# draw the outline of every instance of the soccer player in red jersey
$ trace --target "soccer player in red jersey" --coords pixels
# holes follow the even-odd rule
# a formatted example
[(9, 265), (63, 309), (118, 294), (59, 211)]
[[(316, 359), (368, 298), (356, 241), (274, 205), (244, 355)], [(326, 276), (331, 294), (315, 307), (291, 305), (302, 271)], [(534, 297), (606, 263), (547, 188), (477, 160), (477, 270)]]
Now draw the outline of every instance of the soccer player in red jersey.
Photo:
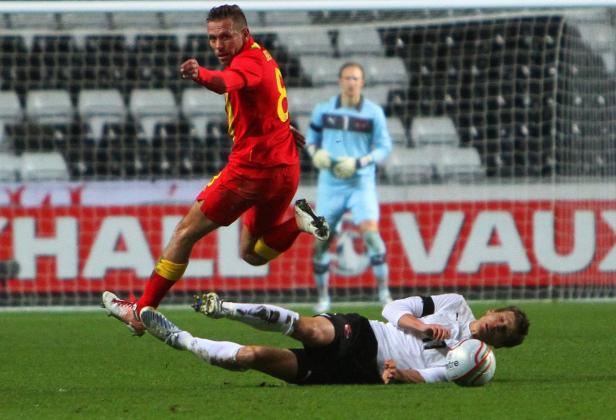
[(236, 5), (223, 5), (211, 9), (206, 20), (210, 46), (224, 67), (222, 71), (210, 70), (200, 66), (194, 57), (186, 61), (180, 67), (181, 77), (195, 82), (216, 93), (225, 95), (229, 135), (233, 143), (228, 163), (220, 173), (212, 178), (175, 229), (170, 241), (156, 265), (141, 297), (135, 302), (120, 299), (109, 291), (103, 292), (102, 303), (108, 313), (128, 325), (135, 335), (142, 335), (145, 331), (139, 315), (144, 307), (157, 307), (167, 292), (184, 273), (194, 244), (206, 235), (221, 226), (227, 226), (244, 214), (240, 241), (240, 254), (245, 261), (253, 265), (265, 264), (289, 248), (302, 230), (310, 233), (320, 240), (327, 240), (330, 229), (323, 217), (316, 217), (305, 200), (298, 200), (295, 205), (295, 217), (284, 220), (284, 214), (297, 190), (300, 170), (298, 146), (303, 146), (303, 136), (290, 126), (286, 90), (280, 69), (270, 53), (252, 39), (243, 11)]

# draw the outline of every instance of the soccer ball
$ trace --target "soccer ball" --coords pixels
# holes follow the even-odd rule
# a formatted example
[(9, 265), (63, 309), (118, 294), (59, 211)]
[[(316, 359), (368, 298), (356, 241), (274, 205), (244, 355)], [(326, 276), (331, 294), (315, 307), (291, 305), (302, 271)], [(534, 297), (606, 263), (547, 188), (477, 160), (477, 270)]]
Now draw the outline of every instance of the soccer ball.
[(486, 384), (493, 378), (496, 367), (496, 362), (494, 354), (487, 344), (477, 339), (467, 339), (461, 341), (447, 353), (446, 360), (446, 376), (448, 380), (462, 386), (478, 386)]

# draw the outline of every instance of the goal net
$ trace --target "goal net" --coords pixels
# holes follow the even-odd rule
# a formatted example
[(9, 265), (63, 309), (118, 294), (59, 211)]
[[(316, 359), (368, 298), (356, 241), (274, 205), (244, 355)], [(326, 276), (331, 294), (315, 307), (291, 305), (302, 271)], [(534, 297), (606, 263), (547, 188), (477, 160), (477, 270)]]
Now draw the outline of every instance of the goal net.
[[(394, 145), (390, 157), (377, 169), (381, 215), (380, 230), (386, 245), (392, 296), (457, 292), (476, 299), (555, 298), (614, 298), (616, 291), (616, 16), (610, 8), (562, 9), (388, 9), (383, 5), (314, 10), (271, 10), (255, 2), (245, 9), (252, 35), (277, 59), (287, 86), (288, 104), (293, 124), (306, 132), (314, 105), (338, 93), (338, 70), (343, 62), (356, 61), (365, 67), (367, 84), (363, 95), (383, 106)], [(144, 10), (81, 11), (51, 4), (33, 13), (25, 8), (0, 12), (0, 306), (93, 304), (104, 290), (112, 290), (123, 296), (140, 295), (155, 263), (175, 226), (204, 185), (224, 166), (230, 148), (222, 98), (178, 77), (178, 67), (185, 58), (196, 57), (203, 66), (218, 67), (203, 26), (206, 11), (171, 10), (171, 2)], [(315, 298), (311, 238), (302, 235), (290, 250), (267, 266), (251, 267), (239, 257), (239, 222), (202, 239), (195, 248), (185, 277), (174, 286), (165, 303), (187, 303), (197, 291), (215, 290), (228, 297), (250, 301), (312, 302)], [(330, 288), (335, 302), (375, 300), (375, 281), (358, 228), (345, 218), (331, 247)], [(317, 173), (304, 153), (299, 195), (314, 203)]]

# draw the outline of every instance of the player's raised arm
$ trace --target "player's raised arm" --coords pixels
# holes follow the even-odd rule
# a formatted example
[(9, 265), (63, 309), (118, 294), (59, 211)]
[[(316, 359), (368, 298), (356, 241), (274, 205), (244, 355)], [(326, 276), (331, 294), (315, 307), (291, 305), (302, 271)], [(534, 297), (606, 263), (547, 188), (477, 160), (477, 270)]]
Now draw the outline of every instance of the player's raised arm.
[(196, 59), (192, 58), (185, 61), (180, 67), (180, 74), (183, 79), (190, 79), (216, 93), (222, 94), (247, 87), (251, 87), (257, 85), (260, 81), (262, 77), (262, 67), (255, 63), (253, 64), (254, 58), (250, 57), (246, 59), (239, 59), (231, 66), (222, 71), (218, 70), (211, 70), (204, 67), (200, 66)]

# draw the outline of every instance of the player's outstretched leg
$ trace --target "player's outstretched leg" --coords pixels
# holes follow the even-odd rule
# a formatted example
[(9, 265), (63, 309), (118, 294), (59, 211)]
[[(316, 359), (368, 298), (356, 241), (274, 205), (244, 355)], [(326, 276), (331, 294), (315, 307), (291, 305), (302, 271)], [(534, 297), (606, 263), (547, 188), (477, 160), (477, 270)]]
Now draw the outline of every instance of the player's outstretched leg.
[(294, 210), (295, 208), (295, 216), (298, 228), (301, 230), (311, 234), (319, 240), (324, 241), (328, 239), (330, 234), (330, 229), (328, 224), (324, 217), (320, 217), (315, 215), (312, 209), (305, 199), (300, 199), (295, 202)]
[(145, 326), (150, 333), (172, 347), (181, 350), (187, 350), (206, 362), (218, 366), (231, 370), (246, 370), (237, 363), (237, 353), (243, 346), (233, 342), (217, 341), (192, 336), (189, 332), (183, 330), (177, 326), (160, 312), (151, 307), (144, 307), (141, 312), (141, 318)]
[(196, 296), (195, 304), (192, 305), (196, 312), (200, 312), (211, 318), (227, 318), (240, 321), (260, 330), (281, 332), (286, 335), (292, 334), (295, 328), (295, 324), (299, 318), (299, 313), (275, 305), (263, 304), (236, 303), (224, 301), (215, 293), (211, 292), (200, 296)]
[(102, 295), (102, 300), (101, 305), (107, 312), (108, 316), (112, 316), (124, 323), (135, 336), (141, 336), (145, 333), (145, 328), (136, 313), (136, 303), (127, 300), (119, 299), (113, 292), (105, 291)]
[(153, 335), (172, 347), (181, 350), (187, 349), (187, 345), (193, 337), (190, 334), (183, 331), (161, 313), (152, 307), (149, 306), (142, 309), (141, 314), (141, 319), (148, 331)]

